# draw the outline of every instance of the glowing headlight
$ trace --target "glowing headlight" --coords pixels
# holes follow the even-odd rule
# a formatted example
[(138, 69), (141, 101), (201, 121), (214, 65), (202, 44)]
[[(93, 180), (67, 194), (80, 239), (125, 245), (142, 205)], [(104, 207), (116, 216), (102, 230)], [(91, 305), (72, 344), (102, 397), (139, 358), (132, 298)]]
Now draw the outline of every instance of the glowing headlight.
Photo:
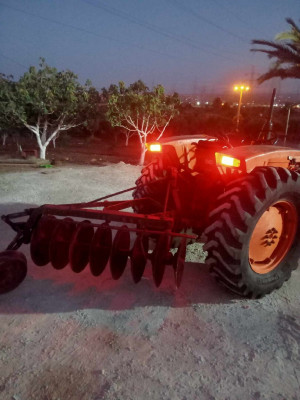
[(162, 147), (160, 143), (153, 143), (147, 146), (149, 151), (154, 152), (160, 152), (162, 151)]
[(240, 167), (240, 160), (233, 157), (228, 156), (220, 153), (215, 153), (216, 161), (217, 165), (225, 166), (230, 167)]

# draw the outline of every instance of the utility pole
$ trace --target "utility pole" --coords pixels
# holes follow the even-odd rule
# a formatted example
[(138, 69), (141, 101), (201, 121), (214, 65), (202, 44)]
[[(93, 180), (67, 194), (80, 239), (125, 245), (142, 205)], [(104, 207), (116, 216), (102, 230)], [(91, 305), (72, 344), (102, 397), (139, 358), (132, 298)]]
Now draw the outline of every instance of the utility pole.
[(288, 111), (286, 125), (285, 129), (284, 142), (284, 146), (286, 143), (287, 136), (289, 125), (290, 114), (292, 106), (289, 106), (288, 109)]
[(273, 88), (273, 90), (271, 98), (269, 112), (266, 127), (266, 135), (263, 136), (267, 138), (265, 139), (267, 140), (271, 139), (273, 123), (272, 121), (274, 105), (275, 100), (276, 96), (276, 88)]
[(239, 100), (238, 105), (236, 120), (237, 120), (236, 125), (236, 132), (240, 132), (239, 131), (240, 113), (242, 101), (242, 96), (244, 91), (249, 91), (249, 86), (243, 85), (235, 85), (234, 88), (235, 91), (240, 92)]

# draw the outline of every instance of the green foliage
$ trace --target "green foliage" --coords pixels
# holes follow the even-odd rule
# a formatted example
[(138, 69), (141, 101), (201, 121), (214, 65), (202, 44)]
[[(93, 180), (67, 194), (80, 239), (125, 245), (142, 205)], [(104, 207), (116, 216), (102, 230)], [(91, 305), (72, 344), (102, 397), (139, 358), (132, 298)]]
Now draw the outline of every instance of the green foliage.
[(233, 120), (236, 111), (227, 105), (222, 106), (222, 102), (218, 98), (211, 107), (194, 107), (189, 104), (182, 104), (179, 109), (179, 114), (174, 118), (170, 124), (170, 129), (173, 135), (207, 134), (211, 135), (228, 133), (234, 131), (235, 128)]
[(265, 46), (267, 48), (251, 49), (251, 51), (256, 51), (266, 53), (270, 59), (275, 59), (275, 62), (271, 66), (268, 72), (262, 75), (258, 78), (258, 82), (261, 83), (269, 79), (276, 77), (280, 77), (281, 79), (290, 78), (295, 78), (300, 79), (300, 29), (290, 17), (286, 19), (291, 28), (290, 31), (279, 33), (275, 38), (276, 42), (263, 40), (252, 40), (253, 44)]
[(84, 86), (78, 82), (76, 74), (71, 71), (58, 71), (56, 68), (48, 66), (42, 57), (38, 68), (32, 67), (20, 78), (18, 82), (13, 82), (5, 77), (1, 76), (0, 96), (6, 100), (1, 107), (3, 113), (3, 117), (11, 123), (21, 123), (27, 128), (35, 134), (40, 150), (40, 157), (45, 159), (45, 151), (50, 142), (56, 139), (61, 132), (82, 124), (88, 125), (88, 121), (97, 114), (99, 105), (100, 97), (99, 93), (91, 85), (88, 80)]
[(47, 168), (45, 169), (53, 168), (53, 165), (51, 164), (43, 164), (39, 165), (39, 168)]
[(13, 128), (17, 125), (17, 120), (15, 117), (15, 110), (16, 106), (14, 100), (16, 89), (16, 83), (12, 79), (14, 78), (11, 76), (7, 76), (3, 74), (0, 74), (0, 130), (8, 129)]
[(87, 118), (87, 114), (93, 110), (93, 103), (89, 102), (89, 99), (96, 96), (95, 89), (90, 86), (88, 81), (84, 86), (80, 85), (75, 74), (71, 71), (57, 71), (57, 69), (46, 64), (42, 58), (38, 69), (32, 67), (22, 76), (17, 84), (16, 101), (18, 105), (16, 112), (20, 120), (29, 124), (34, 123), (39, 119), (46, 120), (50, 123), (54, 123), (59, 120), (63, 120), (65, 124), (69, 123), (73, 125), (84, 122)]
[(106, 114), (107, 118), (113, 127), (118, 127), (123, 128), (128, 140), (132, 134), (137, 134), (139, 138), (141, 147), (141, 153), (140, 164), (144, 163), (145, 147), (148, 135), (155, 134), (157, 140), (162, 136), (171, 119), (178, 113), (177, 109), (180, 103), (178, 95), (175, 93), (171, 96), (166, 95), (162, 85), (155, 86), (152, 91), (140, 80), (138, 80), (127, 87), (121, 80), (118, 85), (111, 85), (108, 90), (103, 89), (102, 93), (108, 102), (108, 109)]
[(218, 110), (220, 110), (222, 107), (222, 101), (220, 97), (216, 97), (213, 101), (212, 105), (213, 109)]
[(102, 92), (108, 98), (108, 110), (106, 115), (112, 126), (118, 126), (130, 130), (136, 130), (137, 133), (141, 132), (146, 135), (165, 126), (168, 122), (177, 112), (177, 107), (179, 104), (179, 99), (177, 94), (170, 96), (166, 96), (163, 86), (159, 85), (154, 87), (152, 91), (140, 80), (126, 87), (124, 82), (119, 82), (119, 85), (111, 85), (109, 89)]

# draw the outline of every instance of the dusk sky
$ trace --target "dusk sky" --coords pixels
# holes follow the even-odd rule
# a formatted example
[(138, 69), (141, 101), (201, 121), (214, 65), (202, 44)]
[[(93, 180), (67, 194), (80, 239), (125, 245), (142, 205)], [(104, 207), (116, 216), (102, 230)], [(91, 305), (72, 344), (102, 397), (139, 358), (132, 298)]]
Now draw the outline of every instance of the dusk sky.
[[(159, 83), (165, 86), (168, 91), (177, 91), (181, 93), (193, 93), (201, 91), (213, 91), (221, 94), (235, 83), (249, 81), (267, 70), (270, 62), (266, 55), (251, 52), (251, 39), (273, 40), (276, 34), (290, 29), (284, 18), (291, 17), (300, 25), (300, 0), (106, 0), (0, 0), (0, 72), (13, 75), (16, 79), (27, 70), (30, 65), (38, 65), (39, 57), (44, 57), (49, 65), (62, 69), (69, 69), (75, 72), (82, 83), (90, 78), (94, 86), (99, 89), (122, 80), (127, 84), (141, 79), (150, 87)], [(280, 90), (287, 90), (300, 93), (300, 80), (276, 81), (262, 84), (262, 89), (268, 90), (276, 84)]]

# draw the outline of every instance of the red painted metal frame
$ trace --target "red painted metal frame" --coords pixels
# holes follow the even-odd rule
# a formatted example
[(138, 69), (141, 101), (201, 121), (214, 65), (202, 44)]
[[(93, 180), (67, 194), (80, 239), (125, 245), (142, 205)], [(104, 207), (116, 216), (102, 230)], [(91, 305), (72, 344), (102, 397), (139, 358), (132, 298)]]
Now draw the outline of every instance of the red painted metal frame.
[[(191, 239), (196, 239), (197, 235), (186, 234), (173, 231), (175, 219), (170, 213), (166, 212), (158, 214), (140, 214), (122, 210), (132, 207), (137, 202), (150, 201), (145, 197), (144, 199), (117, 201), (100, 201), (96, 200), (86, 203), (79, 203), (60, 205), (54, 205), (48, 204), (35, 208), (25, 210), (19, 213), (10, 214), (2, 216), (2, 220), (12, 227), (12, 229), (17, 232), (16, 236), (6, 248), (15, 250), (20, 247), (23, 243), (28, 244), (30, 241), (32, 231), (35, 227), (39, 219), (43, 215), (51, 215), (55, 216), (81, 218), (91, 220), (100, 220), (99, 223), (92, 222), (90, 226), (99, 227), (104, 221), (108, 223), (115, 222), (119, 222), (131, 224), (135, 224), (137, 227), (128, 227), (129, 232), (133, 232), (154, 235), (159, 235), (164, 233), (172, 237), (179, 237)], [(114, 230), (120, 230), (121, 226), (109, 224), (110, 228)], [(12, 220), (28, 217), (26, 222), (16, 222)], [(117, 194), (113, 194), (105, 197), (111, 197)]]

